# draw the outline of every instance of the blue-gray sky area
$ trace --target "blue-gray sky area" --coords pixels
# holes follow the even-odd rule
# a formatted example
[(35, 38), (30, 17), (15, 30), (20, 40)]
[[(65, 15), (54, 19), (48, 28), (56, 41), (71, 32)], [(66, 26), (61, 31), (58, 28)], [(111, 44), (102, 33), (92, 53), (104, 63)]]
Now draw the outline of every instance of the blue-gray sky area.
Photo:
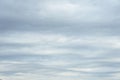
[(4, 80), (120, 80), (120, 0), (0, 0), (0, 78)]

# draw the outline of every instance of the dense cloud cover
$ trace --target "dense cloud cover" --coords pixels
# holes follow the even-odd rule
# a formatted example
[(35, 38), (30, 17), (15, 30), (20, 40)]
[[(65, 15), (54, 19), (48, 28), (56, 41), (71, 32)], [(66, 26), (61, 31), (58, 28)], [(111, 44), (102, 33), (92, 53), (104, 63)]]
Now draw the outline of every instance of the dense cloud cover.
[(0, 0), (0, 78), (4, 80), (119, 80), (120, 78), (120, 36), (119, 38), (120, 24), (120, 0), (62, 0)]

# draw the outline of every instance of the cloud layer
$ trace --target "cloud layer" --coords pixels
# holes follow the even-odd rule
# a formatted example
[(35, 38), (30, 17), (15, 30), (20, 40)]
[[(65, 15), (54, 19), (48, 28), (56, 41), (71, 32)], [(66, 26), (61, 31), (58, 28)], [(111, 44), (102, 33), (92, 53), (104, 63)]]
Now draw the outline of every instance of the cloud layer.
[(34, 80), (91, 80), (119, 80), (120, 70), (120, 41), (119, 33), (120, 29), (119, 27), (120, 13), (119, 9), (120, 5), (120, 0), (107, 0), (103, 1), (99, 0), (46, 0), (19, 0), (21, 1), (13, 0), (1, 0), (0, 3), (0, 78), (4, 80)]

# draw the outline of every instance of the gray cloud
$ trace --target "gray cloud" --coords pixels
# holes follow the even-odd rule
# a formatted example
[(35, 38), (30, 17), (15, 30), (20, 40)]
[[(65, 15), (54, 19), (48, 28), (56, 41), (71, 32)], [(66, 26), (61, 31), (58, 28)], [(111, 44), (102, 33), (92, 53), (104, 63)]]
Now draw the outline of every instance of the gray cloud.
[(47, 0), (28, 0), (24, 1), (22, 0), (18, 1), (14, 0), (1, 0), (0, 3), (0, 65), (0, 78), (7, 80), (23, 80), (27, 79), (32, 80), (48, 80), (46, 79), (53, 80), (94, 80), (92, 79), (99, 80), (118, 80), (120, 72), (119, 65), (120, 61), (119, 56), (120, 49), (119, 24), (120, 17), (119, 13), (120, 1), (118, 0), (107, 0), (103, 1), (97, 0), (93, 1), (93, 0)]
[[(42, 1), (36, 1), (38, 0), (32, 1), (17, 1), (13, 0), (9, 1), (2, 0), (1, 3), (1, 21), (0, 19), (1, 25), (1, 30), (4, 31), (17, 31), (29, 31), (48, 32), (52, 33), (54, 32), (60, 34), (60, 33), (71, 34), (79, 34), (86, 35), (91, 34), (92, 36), (95, 32), (96, 35), (117, 35), (117, 34), (119, 31), (119, 16), (118, 12), (119, 6), (119, 1), (115, 0), (116, 1), (104, 1), (102, 2), (98, 0), (94, 1), (87, 0), (85, 1), (74, 1), (70, 0), (58, 1), (46, 1), (48, 0)], [(114, 29), (113, 26), (116, 26)], [(115, 10), (117, 11), (112, 11)]]

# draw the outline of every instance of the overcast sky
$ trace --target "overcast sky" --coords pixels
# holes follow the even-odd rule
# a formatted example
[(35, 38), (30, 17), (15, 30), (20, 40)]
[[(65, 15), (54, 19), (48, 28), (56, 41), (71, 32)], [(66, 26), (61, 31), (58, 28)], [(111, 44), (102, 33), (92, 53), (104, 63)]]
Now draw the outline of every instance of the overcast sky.
[(120, 0), (0, 0), (0, 78), (4, 80), (120, 80), (120, 8)]

